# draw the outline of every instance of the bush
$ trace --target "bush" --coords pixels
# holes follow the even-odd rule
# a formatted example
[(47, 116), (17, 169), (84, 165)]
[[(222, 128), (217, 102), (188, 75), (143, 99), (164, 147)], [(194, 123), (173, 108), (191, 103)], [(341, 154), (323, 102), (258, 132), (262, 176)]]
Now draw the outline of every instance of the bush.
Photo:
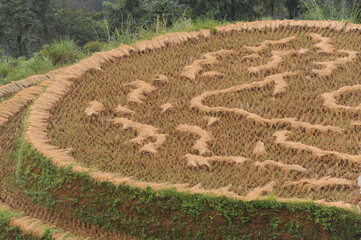
[(103, 47), (103, 43), (99, 41), (91, 41), (93, 42), (89, 42), (83, 47), (85, 51), (90, 53), (97, 52), (101, 51)]
[(39, 52), (38, 56), (48, 58), (54, 66), (68, 64), (76, 62), (84, 56), (84, 54), (81, 50), (75, 43), (74, 41), (69, 39), (69, 38), (59, 40), (55, 41), (51, 44), (45, 45), (41, 51)]
[(347, 21), (357, 23), (361, 23), (361, 3), (357, 0), (345, 0), (335, 1), (327, 0), (319, 1), (313, 0), (309, 1), (303, 0), (304, 8), (305, 8), (304, 12), (300, 17), (300, 19), (315, 20), (328, 20)]
[(37, 74), (41, 74), (53, 69), (54, 68), (51, 61), (48, 58), (40, 56), (36, 56), (28, 60), (23, 57), (17, 58), (18, 59), (5, 56), (1, 56), (0, 59), (0, 84), (5, 84), (12, 81), (17, 80), (33, 75)]
[(10, 71), (12, 59), (10, 58), (8, 58), (4, 56), (5, 57), (0, 57), (0, 79), (6, 78), (8, 75)]

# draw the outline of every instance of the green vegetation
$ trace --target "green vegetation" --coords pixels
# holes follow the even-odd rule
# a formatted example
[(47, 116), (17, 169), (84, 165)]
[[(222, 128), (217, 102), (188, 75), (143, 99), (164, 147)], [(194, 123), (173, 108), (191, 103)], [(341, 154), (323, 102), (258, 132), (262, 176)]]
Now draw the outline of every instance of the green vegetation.
[[(14, 217), (18, 217), (22, 215), (7, 210), (3, 211), (0, 208), (0, 239), (5, 240), (14, 240), (12, 239), (21, 240), (40, 240), (39, 238), (28, 235), (25, 235), (21, 233), (20, 229), (10, 226), (10, 219)], [(41, 238), (41, 240), (50, 240), (51, 239), (51, 235), (49, 231), (47, 231), (43, 238)]]
[[(17, 227), (13, 227), (10, 222), (12, 217), (13, 218), (22, 217), (22, 215), (18, 213), (13, 212), (10, 210), (1, 210), (0, 208), (0, 239), (3, 240), (14, 240), (12, 239), (21, 240), (51, 240), (53, 235), (54, 234), (60, 232), (59, 230), (50, 228), (46, 228), (44, 233), (42, 237), (40, 238), (35, 236), (22, 233), (20, 229)], [(70, 234), (67, 234), (67, 237), (74, 237)]]
[(328, 0), (324, 2), (318, 3), (320, 2), (315, 0), (305, 1), (304, 0), (305, 11), (300, 17), (301, 19), (316, 20), (331, 20), (344, 21), (356, 23), (361, 23), (361, 2), (357, 0), (350, 1), (346, 0), (332, 1)]
[(48, 71), (54, 69), (54, 67), (50, 60), (44, 57), (36, 56), (30, 59), (27, 59), (23, 57), (18, 58), (14, 58), (6, 56), (0, 56), (0, 85), (5, 84), (12, 81), (22, 79), (29, 76), (33, 75), (46, 73)]
[(32, 75), (42, 74), (59, 67), (76, 62), (76, 61), (88, 56), (93, 52), (109, 50), (123, 44), (132, 44), (138, 41), (150, 39), (156, 36), (170, 32), (190, 31), (202, 29), (212, 29), (216, 26), (222, 25), (226, 23), (210, 19), (192, 21), (194, 20), (183, 18), (176, 20), (172, 27), (167, 27), (163, 25), (160, 19), (147, 28), (138, 29), (138, 31), (133, 33), (129, 32), (126, 34), (118, 34), (115, 39), (105, 43), (98, 41), (89, 42), (82, 49), (75, 44), (74, 40), (67, 38), (56, 40), (52, 43), (44, 46), (34, 57), (27, 59), (24, 57), (15, 58), (5, 55), (4, 52), (0, 53), (0, 84), (5, 84), (17, 80), (25, 78)]
[(103, 43), (99, 41), (94, 41), (87, 43), (83, 48), (86, 52), (91, 53), (97, 52), (101, 51), (103, 47)]
[(75, 43), (73, 40), (67, 39), (61, 39), (63, 40), (58, 40), (49, 45), (45, 45), (42, 50), (38, 53), (38, 57), (46, 59), (50, 61), (53, 66), (64, 65), (73, 63), (81, 59), (84, 55), (81, 50)]
[[(126, 185), (116, 186), (109, 182), (99, 183), (87, 174), (76, 173), (70, 169), (57, 168), (51, 161), (38, 152), (24, 139), (16, 136), (19, 145), (9, 151), (13, 161), (17, 163), (16, 170), (8, 173), (17, 189), (35, 205), (44, 207), (47, 211), (68, 217), (71, 223), (78, 221), (91, 227), (127, 234), (146, 239), (226, 239), (247, 239), (301, 239), (310, 240), (317, 239), (350, 240), (361, 239), (361, 214), (333, 207), (327, 207), (308, 202), (277, 202), (272, 194), (265, 200), (257, 200), (248, 202), (210, 195), (182, 193), (172, 189), (157, 191), (148, 187), (146, 190)], [(94, 0), (90, 3), (84, 0), (63, 1), (49, 0), (0, 0), (0, 85), (69, 65), (87, 57), (96, 52), (109, 50), (124, 44), (131, 45), (138, 41), (147, 40), (164, 33), (209, 29), (215, 34), (215, 26), (223, 25), (238, 21), (245, 21), (288, 18), (318, 20), (337, 20), (354, 23), (361, 23), (361, 3), (357, 0), (213, 0)], [(10, 224), (11, 218), (23, 215), (0, 208), (0, 239), (14, 239), (25, 240), (50, 239), (57, 230), (48, 228), (42, 238), (26, 235)], [(0, 186), (0, 191), (6, 192), (9, 186)], [(20, 124), (8, 129), (21, 129)]]
[[(52, 69), (71, 63), (97, 51), (108, 50), (123, 44), (131, 44), (137, 41), (151, 38), (158, 35), (170, 32), (197, 30), (203, 28), (212, 28), (223, 23), (235, 21), (247, 21), (260, 19), (291, 18), (322, 20), (343, 20), (358, 23), (361, 18), (361, 4), (356, 0), (325, 0), (321, 1), (309, 0), (280, 0), (254, 1), (240, 0), (224, 1), (202, 0), (198, 1), (182, 0), (151, 0), (147, 1), (133, 0), (125, 0), (105, 1), (95, 0), (85, 6), (84, 1), (78, 0), (60, 2), (51, 0), (31, 1), (29, 4), (30, 8), (26, 8), (25, 0), (15, 1), (0, 0), (0, 84), (5, 84), (12, 81), (21, 79), (31, 75), (44, 73)], [(80, 11), (77, 6), (83, 9), (96, 9), (100, 12)], [(99, 6), (103, 4), (103, 9)]]
[(27, 59), (24, 57), (14, 58), (4, 55), (0, 56), (0, 84), (5, 84), (12, 81), (22, 79), (32, 75), (41, 74), (45, 73), (52, 69), (76, 62), (86, 56), (86, 53), (81, 50), (75, 43), (74, 41), (67, 38), (63, 39), (57, 40), (52, 43), (53, 44), (44, 45), (43, 49), (38, 52), (33, 58)]
[(70, 218), (77, 218), (84, 222), (103, 227), (108, 230), (115, 230), (124, 232), (147, 239), (207, 239), (211, 236), (215, 239), (237, 239), (237, 236), (244, 236), (244, 239), (301, 239), (309, 240), (320, 239), (322, 235), (326, 239), (352, 240), (361, 238), (361, 216), (356, 213), (336, 208), (323, 207), (312, 203), (281, 203), (271, 199), (248, 202), (234, 200), (224, 197), (218, 197), (207, 195), (180, 193), (172, 189), (160, 191), (155, 191), (149, 188), (146, 190), (124, 185), (117, 187), (110, 183), (100, 183), (96, 182), (86, 174), (75, 173), (68, 169), (58, 169), (47, 159), (37, 152), (27, 143), (23, 142), (19, 155), (18, 164), (18, 182), (32, 199), (35, 203), (46, 206), (57, 212), (68, 212)]

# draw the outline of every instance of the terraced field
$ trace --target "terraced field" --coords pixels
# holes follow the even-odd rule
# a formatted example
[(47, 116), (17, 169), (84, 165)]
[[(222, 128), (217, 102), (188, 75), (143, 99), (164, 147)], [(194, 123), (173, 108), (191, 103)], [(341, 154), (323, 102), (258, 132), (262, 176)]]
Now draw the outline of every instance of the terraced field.
[[(361, 43), (360, 26), (338, 22), (273, 21), (269, 22), (241, 23), (218, 28), (214, 35), (209, 30), (187, 33), (169, 34), (131, 46), (123, 46), (109, 52), (98, 53), (76, 65), (0, 87), (0, 131), (2, 179), (0, 199), (9, 206), (28, 215), (24, 220), (38, 218), (42, 220), (30, 220), (42, 230), (29, 233), (38, 236), (54, 232), (53, 239), (63, 239), (69, 230), (78, 238), (111, 239), (129, 239), (128, 235), (144, 238), (181, 239), (355, 239), (361, 235), (360, 195), (361, 155), (360, 149), (361, 123)], [(60, 231), (43, 227), (47, 224), (65, 229)], [(9, 222), (17, 228), (16, 217)]]

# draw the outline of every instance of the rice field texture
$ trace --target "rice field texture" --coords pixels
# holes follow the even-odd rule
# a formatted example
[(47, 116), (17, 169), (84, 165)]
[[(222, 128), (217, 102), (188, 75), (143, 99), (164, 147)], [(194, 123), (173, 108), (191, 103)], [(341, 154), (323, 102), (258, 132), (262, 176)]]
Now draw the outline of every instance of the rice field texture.
[[(361, 37), (359, 32), (342, 33), (328, 29), (280, 27), (261, 31), (251, 30), (231, 31), (221, 30), (216, 36), (203, 31), (194, 39), (162, 48), (151, 42), (140, 43), (130, 56), (107, 64), (102, 70), (85, 74), (71, 84), (62, 98), (49, 108), (47, 126), (47, 139), (63, 153), (58, 162), (76, 162), (109, 173), (146, 185), (152, 183), (175, 185), (180, 184), (186, 188), (223, 194), (246, 200), (252, 200), (271, 193), (281, 199), (306, 198), (348, 208), (361, 202), (360, 187), (356, 184), (361, 172), (360, 116), (361, 70)], [(38, 149), (47, 153), (46, 147)]]
[[(0, 125), (6, 124), (10, 117), (32, 101), (26, 117), (23, 135), (24, 149), (18, 171), (23, 180), (22, 187), (29, 192), (41, 189), (41, 185), (31, 186), (31, 181), (45, 181), (45, 177), (34, 177), (46, 174), (46, 167), (39, 159), (47, 159), (52, 166), (49, 171), (55, 189), (69, 187), (65, 194), (71, 192), (66, 209), (80, 207), (88, 201), (77, 196), (74, 183), (54, 182), (60, 176), (55, 169), (61, 169), (62, 174), (84, 174), (94, 182), (120, 188), (129, 187), (158, 190), (171, 189), (181, 193), (202, 194), (249, 202), (272, 199), (278, 204), (312, 203), (324, 207), (336, 207), (337, 211), (349, 210), (359, 218), (361, 203), (361, 99), (361, 26), (339, 22), (284, 21), (241, 23), (216, 28), (216, 34), (208, 30), (186, 33), (172, 33), (130, 46), (123, 46), (109, 52), (97, 53), (73, 66), (51, 72), (47, 75), (24, 80), (23, 84), (10, 84), (0, 87), (0, 97), (5, 99), (0, 105)], [(55, 201), (61, 198), (60, 192), (45, 197)], [(79, 181), (79, 187), (86, 188), (84, 181)], [(37, 165), (30, 163), (31, 159), (38, 159)]]

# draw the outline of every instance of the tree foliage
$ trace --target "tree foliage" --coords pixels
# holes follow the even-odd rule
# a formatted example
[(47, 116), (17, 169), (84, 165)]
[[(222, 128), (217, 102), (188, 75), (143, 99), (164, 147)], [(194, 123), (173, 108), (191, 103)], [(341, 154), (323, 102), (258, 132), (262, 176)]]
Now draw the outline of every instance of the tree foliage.
[(15, 55), (20, 56), (28, 55), (35, 43), (39, 42), (43, 34), (44, 36), (45, 27), (40, 23), (46, 16), (45, 12), (41, 12), (47, 4), (48, 0), (0, 0), (0, 5), (1, 27), (2, 36), (1, 42), (13, 51)]
[(89, 41), (88, 39), (94, 38), (94, 33), (91, 22), (90, 14), (79, 10), (69, 9), (60, 7), (60, 3), (54, 0), (0, 0), (0, 42), (3, 48), (9, 53), (14, 56), (24, 56), (29, 57), (43, 46), (53, 40), (64, 36), (68, 36), (81, 43), (85, 43)]
[(137, 32), (141, 29), (149, 29), (160, 22), (167, 27), (173, 26), (180, 19), (212, 19), (218, 21), (247, 21), (261, 19), (276, 19), (293, 18), (318, 19), (347, 20), (360, 23), (361, 17), (361, 3), (357, 0), (0, 0), (0, 49), (4, 49), (6, 54), (16, 57), (23, 56), (28, 58), (32, 56), (45, 45), (65, 37), (72, 38), (78, 45), (84, 45), (88, 42), (94, 41), (109, 42), (115, 39), (125, 39), (128, 34)]

